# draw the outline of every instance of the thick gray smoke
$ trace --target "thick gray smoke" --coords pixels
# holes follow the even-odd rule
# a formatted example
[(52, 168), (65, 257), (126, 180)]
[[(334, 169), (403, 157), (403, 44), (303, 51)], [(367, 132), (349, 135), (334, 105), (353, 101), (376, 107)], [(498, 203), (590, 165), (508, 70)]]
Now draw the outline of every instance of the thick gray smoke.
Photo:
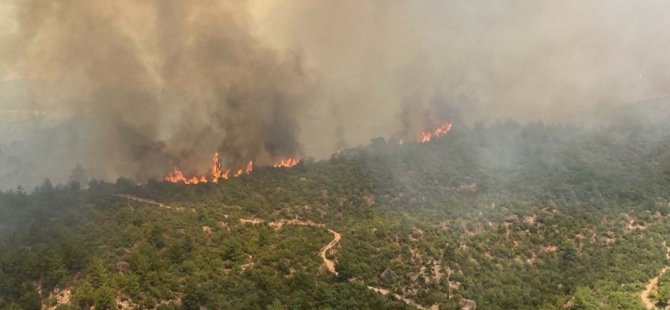
[(446, 119), (464, 123), (513, 119), (524, 121), (590, 121), (604, 118), (624, 104), (667, 94), (670, 81), (670, 32), (670, 5), (665, 1), (590, 0), (546, 1), (504, 1), (488, 2), (464, 0), (391, 1), (157, 0), (150, 1), (8, 0), (0, 5), (0, 187), (35, 183), (45, 176), (59, 181), (80, 162), (91, 176), (101, 178), (128, 176), (143, 180), (163, 174), (175, 163), (188, 172), (205, 170), (212, 152), (219, 150), (228, 164), (237, 165), (251, 158), (261, 165), (290, 155), (328, 156), (339, 147), (364, 143), (377, 136), (410, 137)]
[[(175, 164), (190, 172), (205, 170), (213, 153), (218, 150), (227, 166), (238, 167), (250, 160), (267, 164), (277, 159), (299, 154), (297, 115), (305, 109), (309, 88), (298, 55), (272, 50), (252, 36), (248, 7), (244, 1), (184, 1), (180, 0), (132, 1), (65, 1), (21, 0), (12, 2), (16, 30), (4, 38), (2, 61), (7, 71), (5, 79), (26, 88), (30, 101), (16, 104), (20, 107), (31, 104), (31, 109), (52, 117), (49, 123), (38, 123), (24, 140), (23, 145), (12, 150), (14, 162), (3, 162), (3, 176), (18, 177), (19, 182), (32, 182), (37, 170), (45, 177), (67, 176), (67, 171), (80, 162), (93, 176), (104, 177), (129, 176), (141, 180), (162, 175)], [(23, 158), (22, 153), (30, 153), (32, 158)]]
[[(260, 28), (259, 33), (279, 48), (301, 47), (306, 66), (320, 72), (321, 102), (312, 106), (312, 114), (328, 116), (334, 104), (347, 124), (341, 134), (350, 143), (363, 143), (373, 136), (387, 136), (410, 123), (412, 128), (430, 127), (429, 121), (415, 118), (430, 111), (433, 117), (447, 107), (465, 122), (515, 119), (519, 121), (590, 122), (623, 105), (652, 97), (670, 94), (670, 31), (670, 2), (661, 0), (638, 1), (618, 0), (516, 1), (427, 0), (423, 1), (307, 1), (295, 0), (282, 1), (264, 0), (253, 9)], [(316, 131), (309, 128), (324, 124), (316, 118), (303, 126), (306, 151), (310, 154), (326, 148), (333, 143), (307, 135)]]

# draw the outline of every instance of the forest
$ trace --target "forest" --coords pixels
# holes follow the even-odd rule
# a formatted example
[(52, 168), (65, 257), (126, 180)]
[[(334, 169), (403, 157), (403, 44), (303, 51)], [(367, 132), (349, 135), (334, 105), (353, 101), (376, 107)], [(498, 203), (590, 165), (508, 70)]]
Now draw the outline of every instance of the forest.
[[(344, 149), (325, 160), (306, 160), (292, 168), (258, 167), (253, 173), (222, 182), (190, 185), (154, 180), (142, 185), (124, 177), (112, 182), (84, 178), (81, 166), (69, 184), (52, 184), (48, 179), (35, 189), (17, 188), (0, 193), (0, 309), (301, 309), (461, 309), (464, 301), (474, 301), (479, 309), (645, 309), (648, 302), (660, 307), (670, 302), (670, 249), (666, 243), (670, 238), (670, 129), (663, 123), (613, 123), (596, 126), (533, 123), (521, 124), (510, 121), (493, 124), (456, 125), (450, 134), (426, 143), (395, 143), (382, 138), (373, 139), (369, 145)], [(645, 289), (654, 277), (659, 284)], [(334, 262), (334, 271), (327, 267), (326, 261)]]

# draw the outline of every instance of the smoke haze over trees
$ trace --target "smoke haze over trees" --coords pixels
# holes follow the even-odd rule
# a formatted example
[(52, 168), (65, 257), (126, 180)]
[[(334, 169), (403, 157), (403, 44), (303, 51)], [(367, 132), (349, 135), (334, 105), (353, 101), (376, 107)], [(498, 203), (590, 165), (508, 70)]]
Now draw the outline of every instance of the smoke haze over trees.
[(220, 151), (225, 162), (234, 166), (251, 159), (263, 165), (287, 156), (326, 157), (343, 146), (356, 146), (378, 136), (411, 135), (431, 127), (438, 121), (450, 120), (470, 124), (480, 120), (491, 122), (510, 118), (521, 121), (588, 122), (611, 119), (613, 114), (624, 113), (631, 119), (646, 121), (654, 109), (633, 113), (620, 107), (665, 95), (670, 78), (668, 19), (670, 5), (663, 1), (580, 1), (544, 2), (503, 1), (489, 4), (469, 1), (383, 1), (364, 3), (357, 1), (114, 1), (3, 1), (0, 10), (0, 188), (39, 184), (45, 176), (62, 183), (80, 163), (89, 177), (111, 179), (124, 175), (142, 181), (165, 174), (174, 163), (192, 172), (205, 170), (213, 152)]

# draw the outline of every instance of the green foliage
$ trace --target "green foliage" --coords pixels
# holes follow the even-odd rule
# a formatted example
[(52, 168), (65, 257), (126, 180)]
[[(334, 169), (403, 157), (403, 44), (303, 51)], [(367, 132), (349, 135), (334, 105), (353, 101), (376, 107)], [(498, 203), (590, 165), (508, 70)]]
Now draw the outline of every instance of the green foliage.
[(84, 280), (82, 281), (74, 292), (74, 299), (76, 304), (79, 308), (86, 309), (91, 306), (95, 303), (96, 296), (95, 295), (95, 291), (93, 287), (89, 282)]
[(40, 297), (36, 292), (24, 291), (23, 293), (18, 300), (18, 304), (20, 305), (21, 309), (41, 309), (41, 301)]
[[(644, 284), (668, 263), (662, 241), (670, 239), (669, 148), (657, 135), (630, 132), (617, 128), (590, 129), (532, 124), (503, 123), (488, 127), (458, 129), (434, 142), (393, 145), (377, 139), (373, 146), (345, 150), (326, 161), (304, 163), (292, 169), (257, 168), (254, 173), (216, 184), (183, 185), (153, 181), (141, 186), (121, 177), (114, 183), (87, 179), (83, 171), (73, 172), (73, 182), (67, 186), (55, 185), (47, 180), (30, 194), (20, 188), (0, 194), (0, 308), (36, 309), (54, 288), (73, 288), (73, 308), (114, 309), (117, 296), (141, 308), (175, 309), (180, 299), (184, 309), (347, 309), (410, 309), (401, 301), (372, 292), (367, 286), (386, 289), (427, 307), (437, 304), (446, 309), (456, 308), (461, 297), (475, 300), (481, 309), (560, 309), (571, 300), (573, 309), (642, 309), (639, 294)], [(319, 252), (333, 237), (328, 228), (342, 233), (342, 241), (325, 256), (336, 261), (337, 278), (323, 269)], [(656, 299), (663, 307), (670, 298), (670, 275), (662, 276)], [(286, 224), (280, 229), (268, 222), (295, 219), (322, 224), (314, 227)], [(159, 201), (169, 208), (117, 196), (121, 193)], [(388, 267), (399, 276), (388, 283), (378, 275)], [(257, 224), (240, 222), (252, 218), (264, 220)], [(45, 294), (36, 294), (38, 283)]]
[(670, 277), (666, 272), (660, 279), (658, 284), (658, 288), (655, 300), (656, 300), (658, 304), (664, 307), (668, 305), (670, 301)]
[(100, 309), (104, 310), (115, 309), (116, 307), (115, 298), (116, 300), (116, 294), (115, 290), (105, 285), (97, 289), (95, 293), (95, 309)]
[[(21, 307), (21, 305), (12, 302), (5, 305), (3, 305), (3, 309), (6, 310), (20, 310), (25, 309)], [(35, 308), (38, 309), (40, 308)]]
[(596, 310), (601, 309), (601, 306), (594, 295), (592, 291), (587, 288), (580, 287), (576, 289), (574, 297), (574, 306), (570, 309), (577, 310)]

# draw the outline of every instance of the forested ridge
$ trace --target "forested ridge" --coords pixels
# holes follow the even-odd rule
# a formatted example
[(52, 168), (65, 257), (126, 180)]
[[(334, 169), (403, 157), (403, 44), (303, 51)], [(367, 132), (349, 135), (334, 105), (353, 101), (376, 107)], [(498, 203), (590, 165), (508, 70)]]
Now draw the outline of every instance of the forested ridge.
[[(140, 185), (122, 178), (113, 183), (95, 180), (53, 186), (48, 180), (32, 191), (20, 188), (0, 193), (0, 307), (4, 309), (88, 309), (138, 308), (153, 309), (412, 309), (410, 302), (425, 308), (458, 309), (460, 300), (475, 300), (478, 309), (644, 309), (641, 294), (647, 284), (669, 263), (664, 242), (670, 241), (670, 135), (666, 125), (613, 124), (596, 127), (506, 123), (457, 127), (448, 135), (427, 143), (396, 144), (377, 138), (368, 146), (344, 149), (327, 160), (305, 161), (292, 168), (258, 167), (253, 173), (221, 183), (189, 185), (152, 181)], [(670, 298), (670, 273), (663, 274), (649, 298), (664, 306)], [(335, 261), (336, 276), (324, 267), (320, 251), (334, 238), (329, 229), (341, 234), (341, 240), (324, 256)], [(379, 277), (388, 268), (396, 277)], [(291, 220), (311, 225), (285, 224)]]

